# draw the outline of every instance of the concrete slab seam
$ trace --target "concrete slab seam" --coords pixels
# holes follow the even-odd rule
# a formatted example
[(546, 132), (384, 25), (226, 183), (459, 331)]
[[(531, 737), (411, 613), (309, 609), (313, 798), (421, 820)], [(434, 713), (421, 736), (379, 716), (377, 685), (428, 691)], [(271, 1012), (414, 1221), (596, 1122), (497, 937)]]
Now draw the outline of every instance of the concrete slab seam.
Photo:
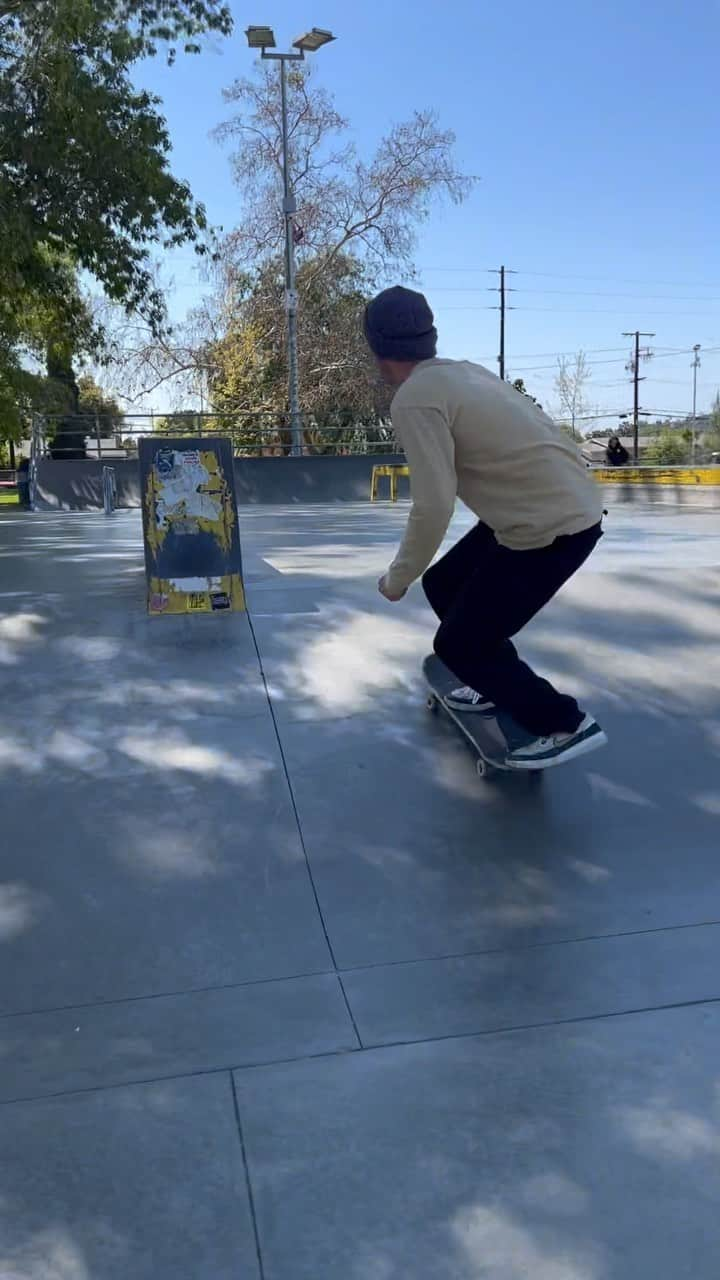
[[(305, 973), (242, 980), (237, 982), (168, 990), (46, 1007), (0, 1012), (0, 1022), (49, 1014), (77, 1011), (185, 996), (190, 996), (300, 981), (317, 977), (339, 977), (342, 994), (347, 999), (342, 981), (343, 976), (383, 969), (502, 955), (512, 955), (537, 950), (598, 941), (605, 941), (697, 929), (718, 927), (720, 920), (705, 920), (650, 928), (549, 939), (518, 946), (503, 946), (436, 954), (310, 971)], [(360, 1040), (360, 1048), (368, 1047)]]
[(354, 1049), (332, 1050), (245, 1064), (229, 1065), (114, 1082), (106, 1084), (27, 1095), (0, 1100), (0, 1108), (22, 1105), (44, 1099), (94, 1094), (106, 1091), (231, 1073), (258, 1071), (299, 1062), (357, 1056), (370, 1053), (380, 1053), (399, 1048), (487, 1038), (499, 1035), (518, 1035), (528, 1031), (549, 1030), (555, 1028), (697, 1007), (720, 1005), (720, 997), (704, 998), (664, 1003), (542, 1021), (486, 1028), (480, 1030), (366, 1043)]
[(268, 686), (260, 649), (254, 627), (251, 611), (247, 610), (247, 618), (255, 649), (261, 677), (266, 695), (294, 817), (310, 883), (315, 901), (316, 907), (328, 950), (352, 1027), (359, 1047), (363, 1047), (357, 1024), (340, 977), (337, 963), (326, 922), (322, 910), (318, 892), (311, 866), (303, 833), (293, 786), (291, 780), (281, 736)]
[(254, 1195), (242, 1125), (239, 1102), (234, 1075), (231, 1070), (230, 1075), (230, 1084), (233, 1107), (244, 1170), (249, 1207), (253, 1230), (260, 1280), (264, 1280), (265, 1272)]

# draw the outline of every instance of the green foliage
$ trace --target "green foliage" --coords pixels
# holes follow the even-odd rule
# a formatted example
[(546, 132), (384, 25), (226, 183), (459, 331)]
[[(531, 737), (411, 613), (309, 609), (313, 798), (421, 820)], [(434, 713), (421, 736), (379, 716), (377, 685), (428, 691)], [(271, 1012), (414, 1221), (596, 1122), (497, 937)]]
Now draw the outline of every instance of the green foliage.
[(666, 429), (661, 431), (654, 443), (647, 447), (644, 460), (651, 465), (662, 466), (680, 465), (688, 461), (689, 451), (689, 446), (684, 437), (685, 433)]
[[(79, 353), (97, 349), (100, 336), (77, 286), (78, 267), (94, 275), (110, 298), (142, 312), (157, 332), (165, 311), (148, 263), (148, 253), (155, 248), (191, 242), (203, 253), (206, 217), (186, 184), (175, 179), (168, 168), (169, 138), (155, 96), (135, 89), (129, 76), (132, 65), (167, 45), (171, 61), (178, 46), (194, 52), (204, 31), (230, 32), (230, 9), (218, 0), (0, 0), (0, 410), (0, 438), (17, 439), (26, 429), (30, 405), (55, 412), (73, 408), (72, 361)], [(47, 359), (50, 380), (28, 370), (28, 362)]]
[(90, 374), (84, 374), (78, 380), (79, 399), (78, 410), (82, 416), (92, 419), (92, 423), (88, 425), (88, 434), (93, 433), (98, 426), (100, 434), (103, 438), (113, 437), (121, 431), (124, 420), (123, 411), (113, 396), (106, 394)]
[(715, 396), (711, 409), (709, 419), (709, 430), (703, 433), (702, 440), (703, 448), (708, 459), (714, 454), (720, 454), (720, 391)]
[(180, 411), (155, 419), (155, 431), (170, 436), (195, 436), (201, 434), (201, 415), (191, 411)]
[[(29, 260), (27, 274), (23, 279), (3, 279), (3, 266), (0, 261), (0, 439), (17, 440), (28, 431), (29, 417), (32, 407), (47, 412), (63, 412), (72, 407), (66, 392), (52, 375), (62, 370), (71, 374), (72, 356), (75, 351), (89, 351), (97, 348), (98, 332), (86, 304), (78, 289), (75, 272), (67, 258), (38, 244)], [(46, 362), (51, 378), (43, 377), (39, 370), (41, 360)], [(26, 367), (29, 359), (36, 367), (34, 371)]]
[(206, 225), (205, 211), (193, 201), (188, 185), (175, 179), (168, 168), (169, 137), (155, 96), (134, 88), (128, 71), (137, 60), (154, 54), (160, 42), (181, 42), (189, 49), (197, 47), (197, 37), (205, 30), (228, 32), (231, 22), (228, 8), (215, 0), (0, 0), (0, 138), (3, 162), (0, 180), (0, 297), (13, 296), (34, 280), (37, 285), (38, 252), (46, 244), (95, 276), (111, 298), (143, 311), (156, 328), (161, 322), (164, 310), (146, 258), (153, 246), (197, 242)]

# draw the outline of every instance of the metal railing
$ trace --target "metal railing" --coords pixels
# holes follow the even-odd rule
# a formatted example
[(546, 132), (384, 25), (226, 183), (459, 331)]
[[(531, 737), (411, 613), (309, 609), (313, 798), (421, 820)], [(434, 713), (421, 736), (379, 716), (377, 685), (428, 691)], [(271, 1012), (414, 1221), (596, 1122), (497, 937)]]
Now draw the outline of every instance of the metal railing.
[[(136, 456), (138, 439), (148, 436), (195, 436), (210, 435), (230, 438), (235, 457), (285, 457), (291, 454), (293, 443), (290, 416), (266, 412), (247, 412), (232, 414), (182, 412), (163, 414), (127, 414), (120, 420), (111, 423), (100, 415), (34, 415), (31, 457), (76, 460), (109, 460)], [(398, 453), (398, 446), (388, 422), (380, 421), (370, 424), (358, 422), (351, 414), (339, 414), (330, 422), (318, 423), (307, 419), (303, 431), (302, 455), (306, 456)]]

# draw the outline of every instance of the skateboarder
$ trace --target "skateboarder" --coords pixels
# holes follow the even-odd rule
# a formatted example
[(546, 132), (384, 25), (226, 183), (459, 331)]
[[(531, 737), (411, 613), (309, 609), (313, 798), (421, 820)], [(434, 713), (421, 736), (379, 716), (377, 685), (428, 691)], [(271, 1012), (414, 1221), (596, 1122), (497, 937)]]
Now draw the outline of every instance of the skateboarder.
[[(507, 763), (520, 770), (549, 767), (604, 745), (607, 737), (593, 717), (522, 662), (511, 640), (587, 559), (603, 533), (601, 496), (573, 444), (531, 399), (478, 364), (436, 358), (437, 335), (432, 311), (422, 294), (397, 286), (381, 293), (365, 308), (365, 335), (385, 381), (397, 388), (392, 404), (392, 424), (410, 466), (412, 506), (402, 544), (391, 566), (378, 583), (381, 592), (389, 601), (399, 601), (418, 576), (440, 623), (434, 642), (435, 652), (465, 685), (448, 695), (448, 706), (490, 717), (498, 709), (508, 712), (533, 737), (529, 744), (508, 754)], [(433, 566), (429, 567), (444, 538), (458, 497), (479, 517), (479, 523)]]

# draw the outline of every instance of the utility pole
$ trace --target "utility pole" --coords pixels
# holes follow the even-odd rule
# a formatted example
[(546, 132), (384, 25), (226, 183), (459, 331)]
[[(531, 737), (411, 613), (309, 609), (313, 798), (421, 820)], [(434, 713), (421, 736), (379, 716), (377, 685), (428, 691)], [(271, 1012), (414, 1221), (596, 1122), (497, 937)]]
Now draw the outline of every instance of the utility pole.
[(499, 376), (503, 381), (505, 378), (505, 322), (506, 300), (505, 277), (505, 268), (503, 264), (500, 269), (500, 340), (499, 363)]
[[(656, 334), (637, 331), (632, 332), (624, 332), (622, 336), (635, 338), (634, 353), (626, 368), (633, 373), (634, 398), (633, 421), (633, 462), (637, 466), (639, 455), (639, 383), (641, 379), (639, 373), (639, 367), (641, 355), (640, 350), (640, 337), (652, 338)], [(652, 354), (647, 348), (642, 357), (648, 359)]]
[(701, 348), (700, 344), (693, 345), (694, 359), (691, 367), (693, 371), (692, 419), (692, 435), (691, 458), (692, 464), (694, 467), (696, 460), (697, 428), (696, 421), (697, 390), (697, 371), (701, 363), (699, 353)]
[(514, 308), (507, 306), (506, 295), (513, 290), (506, 285), (506, 275), (515, 273), (502, 264), (498, 272), (499, 276), (499, 289), (491, 288), (492, 292), (498, 291), (500, 296), (500, 343), (498, 361), (500, 379), (505, 380), (505, 341), (506, 311)]

